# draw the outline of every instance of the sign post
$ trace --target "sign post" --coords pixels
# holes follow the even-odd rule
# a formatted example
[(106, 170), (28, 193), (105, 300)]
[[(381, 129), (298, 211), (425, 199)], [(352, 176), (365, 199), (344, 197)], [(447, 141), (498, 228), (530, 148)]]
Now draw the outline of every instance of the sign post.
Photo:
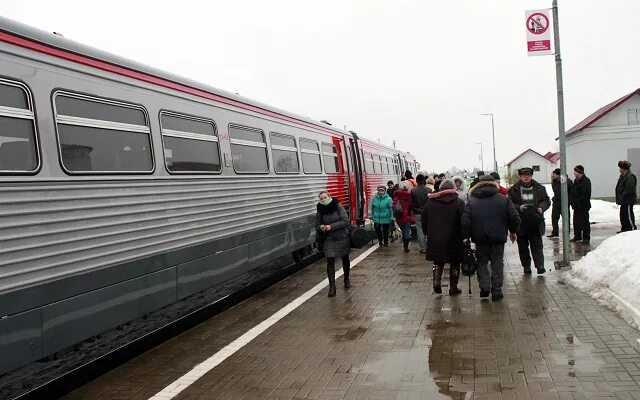
[(527, 50), (529, 56), (556, 54), (555, 55), (557, 94), (557, 101), (561, 178), (561, 207), (562, 223), (563, 261), (558, 265), (565, 267), (570, 267), (570, 252), (569, 239), (570, 229), (567, 178), (566, 151), (564, 109), (564, 101), (562, 67), (560, 44), (558, 9), (557, 0), (552, 0), (554, 42), (555, 54), (551, 48), (549, 10), (531, 10), (525, 12), (525, 21), (527, 33)]
[(527, 47), (529, 56), (548, 55), (553, 54), (551, 46), (550, 27), (549, 10), (531, 10), (525, 12), (527, 35)]

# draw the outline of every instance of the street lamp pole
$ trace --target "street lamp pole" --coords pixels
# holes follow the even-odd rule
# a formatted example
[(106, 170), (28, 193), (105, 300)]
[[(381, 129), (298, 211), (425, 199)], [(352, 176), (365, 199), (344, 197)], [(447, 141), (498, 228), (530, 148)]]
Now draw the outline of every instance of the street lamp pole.
[(489, 116), (491, 116), (492, 128), (493, 151), (493, 167), (495, 172), (498, 172), (498, 168), (496, 159), (495, 140), (494, 118), (494, 113), (484, 113), (480, 115)]
[(479, 144), (481, 148), (480, 161), (481, 159), (481, 167), (482, 171), (484, 171), (483, 154), (483, 144), (481, 142), (477, 142), (474, 144)]

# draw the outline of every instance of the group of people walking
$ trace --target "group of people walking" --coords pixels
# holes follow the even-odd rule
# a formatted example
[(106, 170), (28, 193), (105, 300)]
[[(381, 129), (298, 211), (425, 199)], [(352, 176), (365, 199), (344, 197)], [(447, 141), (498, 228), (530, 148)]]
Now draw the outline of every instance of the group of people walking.
[[(401, 228), (404, 252), (409, 252), (412, 224), (416, 225), (419, 250), (432, 265), (433, 293), (442, 293), (442, 280), (445, 264), (449, 265), (449, 296), (461, 294), (458, 284), (465, 246), (475, 243), (480, 298), (491, 296), (494, 302), (503, 298), (504, 247), (508, 240), (517, 242), (520, 260), (524, 274), (532, 274), (532, 264), (539, 275), (545, 273), (542, 237), (545, 232), (544, 212), (552, 206), (552, 231), (549, 237), (559, 237), (560, 199), (560, 170), (554, 170), (552, 177), (553, 200), (549, 198), (545, 187), (533, 179), (534, 169), (526, 167), (518, 170), (519, 180), (507, 190), (500, 185), (500, 176), (496, 173), (479, 175), (468, 190), (462, 177), (447, 178), (442, 174), (430, 179), (420, 174), (414, 179), (410, 171), (406, 171), (402, 181), (396, 185), (390, 180), (386, 186), (379, 186), (371, 202), (370, 216), (373, 221), (379, 246), (387, 248), (394, 221)], [(319, 197), (316, 218), (316, 228), (323, 242), (329, 282), (329, 296), (335, 296), (335, 259), (341, 257), (344, 271), (344, 287), (349, 289), (350, 247), (347, 229), (349, 222), (345, 209), (324, 190)], [(573, 210), (574, 234), (573, 242), (590, 243), (589, 210), (591, 206), (591, 183), (582, 165), (574, 167), (575, 181), (568, 180), (569, 202)], [(616, 189), (616, 202), (621, 205), (620, 215), (622, 231), (636, 230), (633, 208), (636, 199), (636, 178), (631, 172), (628, 160), (618, 163), (620, 175)]]

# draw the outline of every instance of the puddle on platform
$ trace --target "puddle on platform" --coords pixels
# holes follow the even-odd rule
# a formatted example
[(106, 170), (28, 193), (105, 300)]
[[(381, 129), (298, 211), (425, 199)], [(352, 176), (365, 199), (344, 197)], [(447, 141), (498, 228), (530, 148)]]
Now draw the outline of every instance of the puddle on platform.
[(572, 334), (568, 334), (558, 338), (564, 341), (562, 349), (550, 352), (545, 357), (551, 369), (559, 372), (565, 370), (568, 376), (573, 377), (582, 373), (588, 373), (590, 374), (599, 372), (605, 362), (602, 358), (595, 355), (594, 352), (596, 350), (594, 346), (588, 343), (581, 342), (578, 337)]
[(389, 308), (377, 311), (374, 314), (373, 321), (378, 321), (390, 319), (392, 316), (397, 315), (408, 314), (408, 311), (404, 309), (395, 307), (391, 307)]

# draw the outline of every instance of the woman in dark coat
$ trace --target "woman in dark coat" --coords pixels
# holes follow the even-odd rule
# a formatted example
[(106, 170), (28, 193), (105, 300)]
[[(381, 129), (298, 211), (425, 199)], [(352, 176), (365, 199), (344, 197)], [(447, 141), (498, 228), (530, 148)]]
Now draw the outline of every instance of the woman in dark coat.
[(329, 283), (329, 288), (328, 297), (332, 297), (336, 295), (335, 276), (335, 262), (336, 258), (341, 258), (344, 272), (344, 286), (347, 290), (350, 286), (349, 274), (350, 270), (350, 264), (349, 255), (351, 247), (347, 229), (349, 226), (349, 220), (345, 209), (335, 198), (331, 198), (328, 192), (324, 191), (319, 194), (319, 203), (317, 204), (316, 223), (316, 231), (319, 238), (323, 243), (323, 249), (327, 262), (327, 272)]
[(433, 287), (435, 293), (442, 294), (441, 283), (445, 263), (450, 263), (450, 282), (449, 295), (460, 295), (461, 291), (457, 286), (459, 277), (463, 251), (463, 239), (461, 223), (461, 218), (464, 211), (464, 202), (458, 196), (454, 183), (450, 180), (446, 180), (441, 183), (439, 192), (430, 194), (422, 213), (422, 227), (424, 234), (428, 237), (426, 253), (426, 259), (433, 262)]

